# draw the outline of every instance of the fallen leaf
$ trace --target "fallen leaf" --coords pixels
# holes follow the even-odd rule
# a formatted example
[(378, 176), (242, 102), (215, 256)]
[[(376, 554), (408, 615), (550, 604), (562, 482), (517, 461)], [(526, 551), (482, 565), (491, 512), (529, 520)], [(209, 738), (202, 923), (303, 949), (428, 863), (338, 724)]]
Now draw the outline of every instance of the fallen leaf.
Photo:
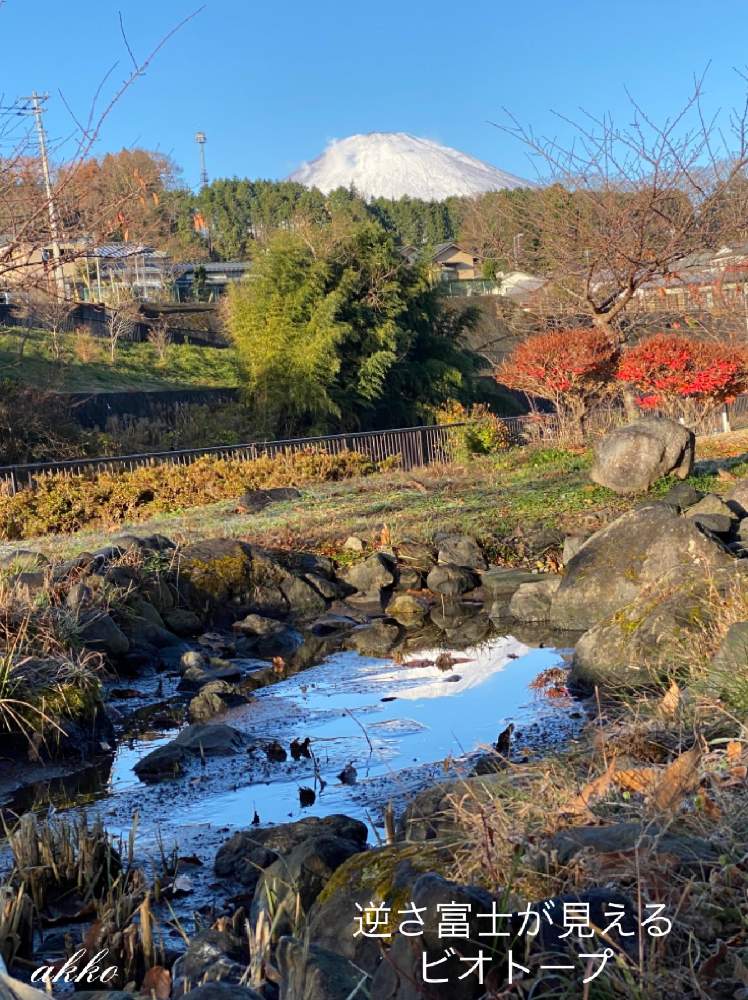
[(141, 992), (153, 996), (158, 1000), (168, 1000), (171, 994), (171, 976), (168, 970), (161, 966), (156, 965), (150, 968), (146, 973), (142, 981)]
[(736, 740), (730, 740), (727, 745), (726, 750), (727, 759), (731, 763), (736, 763), (740, 758), (742, 754), (742, 745), (740, 741)]
[(580, 793), (560, 810), (564, 813), (578, 814), (589, 812), (589, 804), (599, 799), (609, 790), (617, 765), (614, 757), (605, 771), (600, 775), (584, 786)]
[(660, 773), (658, 769), (651, 767), (641, 767), (628, 769), (617, 771), (614, 777), (615, 783), (624, 790), (644, 794), (649, 794), (659, 778)]
[(660, 708), (663, 713), (667, 715), (675, 715), (680, 705), (680, 698), (681, 692), (677, 683), (674, 679), (660, 701)]
[(700, 777), (699, 773), (702, 756), (701, 748), (697, 746), (681, 754), (665, 768), (651, 794), (651, 802), (661, 811), (675, 811), (679, 806), (684, 796), (697, 787)]

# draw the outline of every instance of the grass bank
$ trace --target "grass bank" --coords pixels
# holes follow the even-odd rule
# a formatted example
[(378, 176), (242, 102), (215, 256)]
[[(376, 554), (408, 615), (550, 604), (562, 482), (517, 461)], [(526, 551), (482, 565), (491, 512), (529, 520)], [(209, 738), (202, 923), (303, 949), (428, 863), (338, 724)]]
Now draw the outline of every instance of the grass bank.
[[(10, 328), (0, 331), (0, 377), (12, 378), (35, 387), (65, 392), (136, 391), (189, 388), (234, 387), (238, 385), (236, 358), (233, 350), (178, 344), (169, 345), (165, 361), (161, 362), (154, 347), (148, 343), (121, 343), (114, 364), (110, 361), (105, 340), (71, 333), (62, 334), (63, 363), (53, 357), (50, 347), (50, 336), (46, 331), (33, 330), (29, 333)], [(27, 336), (22, 352), (19, 358), (22, 336)]]
[[(492, 556), (502, 561), (531, 563), (552, 557), (563, 534), (589, 533), (642, 499), (622, 497), (591, 483), (588, 474), (591, 458), (589, 452), (548, 448), (511, 450), (495, 457), (474, 460), (461, 466), (432, 467), (410, 473), (394, 471), (340, 481), (302, 485), (301, 499), (275, 504), (256, 514), (237, 513), (235, 499), (189, 507), (176, 507), (146, 519), (139, 516), (72, 533), (27, 538), (22, 544), (53, 556), (64, 556), (103, 545), (112, 532), (130, 528), (141, 534), (162, 533), (178, 542), (205, 537), (246, 537), (258, 544), (339, 554), (346, 536), (357, 535), (375, 545), (384, 532), (395, 539), (407, 537), (430, 540), (436, 531), (455, 530), (477, 535)], [(699, 442), (699, 458), (722, 458), (748, 448), (748, 432)], [(693, 482), (704, 490), (718, 483), (718, 472), (697, 475)], [(664, 491), (669, 484), (666, 479), (653, 490), (654, 497)], [(0, 544), (0, 553), (14, 547), (17, 543)]]

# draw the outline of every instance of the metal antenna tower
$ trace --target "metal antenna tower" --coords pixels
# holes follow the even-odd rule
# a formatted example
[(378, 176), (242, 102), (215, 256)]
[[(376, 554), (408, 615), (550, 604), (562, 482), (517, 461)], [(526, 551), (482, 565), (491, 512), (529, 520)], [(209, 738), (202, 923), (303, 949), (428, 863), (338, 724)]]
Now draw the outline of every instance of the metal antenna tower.
[(208, 176), (206, 167), (205, 152), (206, 134), (199, 130), (195, 135), (195, 140), (199, 147), (201, 168), (200, 177), (200, 185), (202, 189), (208, 185)]

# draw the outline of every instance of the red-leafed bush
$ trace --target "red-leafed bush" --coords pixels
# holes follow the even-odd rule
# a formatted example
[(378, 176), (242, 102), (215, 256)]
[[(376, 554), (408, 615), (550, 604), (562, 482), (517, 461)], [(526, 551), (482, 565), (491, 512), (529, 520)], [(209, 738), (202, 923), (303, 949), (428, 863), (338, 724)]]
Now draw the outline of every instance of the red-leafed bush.
[(496, 380), (506, 386), (552, 402), (561, 420), (575, 433), (580, 432), (583, 419), (591, 404), (608, 392), (614, 379), (618, 357), (618, 348), (605, 333), (594, 328), (581, 328), (561, 331), (551, 331), (530, 337), (517, 346), (511, 355), (494, 372)]
[(690, 422), (698, 421), (715, 408), (731, 400), (748, 389), (748, 358), (744, 349), (725, 344), (704, 341), (680, 335), (657, 334), (628, 349), (621, 358), (616, 378), (633, 386), (640, 394), (637, 401), (642, 409), (657, 409), (672, 416), (684, 418)]

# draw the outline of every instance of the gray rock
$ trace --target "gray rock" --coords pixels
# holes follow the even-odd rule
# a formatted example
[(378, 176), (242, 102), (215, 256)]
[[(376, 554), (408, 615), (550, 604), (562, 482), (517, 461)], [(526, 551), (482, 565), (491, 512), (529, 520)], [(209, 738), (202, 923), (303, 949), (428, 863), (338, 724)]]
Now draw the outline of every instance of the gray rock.
[(343, 549), (346, 551), (361, 553), (365, 550), (365, 542), (358, 536), (348, 536), (343, 545)]
[(184, 770), (184, 766), (188, 756), (184, 748), (177, 746), (173, 741), (161, 747), (157, 748), (135, 763), (133, 769), (135, 774), (143, 781), (152, 781), (181, 775)]
[(249, 699), (228, 682), (219, 680), (210, 682), (201, 688), (199, 692), (190, 702), (188, 709), (188, 714), (191, 722), (204, 722), (224, 712), (230, 708), (247, 703)]
[(387, 614), (405, 627), (412, 627), (423, 622), (429, 613), (429, 605), (426, 600), (406, 593), (399, 593), (394, 596), (387, 606)]
[(326, 610), (327, 602), (318, 590), (310, 583), (305, 580), (295, 576), (289, 576), (281, 584), (280, 588), (287, 602), (292, 614), (304, 616), (318, 615)]
[(309, 627), (309, 631), (314, 635), (323, 637), (339, 635), (343, 635), (359, 625), (359, 621), (350, 616), (332, 613), (328, 613), (315, 620)]
[(220, 606), (228, 602), (251, 598), (253, 585), (253, 553), (250, 546), (235, 539), (223, 538), (213, 538), (191, 543), (180, 550), (178, 568), (180, 589), (187, 589), (192, 603), (199, 608)]
[(692, 431), (676, 422), (665, 417), (646, 417), (608, 434), (595, 446), (595, 462), (589, 474), (594, 482), (620, 493), (645, 492), (655, 481), (671, 473), (684, 480), (693, 470), (695, 447), (695, 437)]
[(735, 560), (732, 566), (714, 570), (707, 579), (698, 565), (687, 568), (677, 568), (664, 575), (658, 583), (644, 590), (631, 602), (585, 632), (576, 644), (571, 676), (574, 683), (589, 687), (596, 685), (634, 688), (651, 683), (673, 666), (673, 657), (684, 656), (690, 635), (697, 639), (708, 619), (715, 592), (725, 594), (734, 586), (748, 580), (746, 563)]
[(367, 995), (366, 991), (359, 992), (359, 986), (369, 978), (346, 958), (334, 952), (289, 936), (283, 936), (277, 944), (276, 959), (281, 978), (280, 1000), (348, 1000), (358, 994), (362, 997)]
[(701, 573), (732, 565), (735, 560), (722, 546), (701, 532), (692, 519), (680, 517), (670, 506), (651, 504), (627, 512), (593, 535), (568, 564), (561, 584), (552, 599), (551, 624), (562, 629), (588, 629), (632, 602), (646, 588), (659, 581), (666, 574), (676, 569), (687, 570), (698, 565)]
[[(465, 963), (460, 961), (460, 956), (468, 957), (473, 942), (480, 941), (479, 933), (485, 932), (485, 921), (478, 921), (478, 914), (490, 913), (493, 899), (485, 890), (448, 881), (435, 874), (424, 874), (414, 884), (411, 897), (413, 904), (423, 909), (424, 926), (422, 935), (414, 937), (396, 935), (388, 952), (387, 959), (378, 966), (372, 982), (371, 995), (379, 1000), (417, 1000), (423, 998), (458, 1000), (475, 1000), (485, 994), (485, 987), (480, 987), (475, 977), (458, 978), (464, 974)], [(469, 932), (467, 939), (450, 938), (448, 942), (438, 936), (439, 906), (452, 903), (467, 905)], [(442, 987), (437, 987), (438, 992), (424, 983), (422, 976), (422, 952), (443, 956), (446, 943), (453, 954), (439, 967), (440, 977), (448, 980), (448, 992)]]
[(20, 549), (14, 549), (0, 556), (0, 568), (13, 570), (14, 572), (31, 571), (37, 570), (48, 565), (49, 561), (47, 557), (41, 553), (32, 550)]
[(562, 552), (562, 559), (564, 566), (579, 552), (589, 536), (581, 535), (570, 535), (565, 537)]
[(203, 754), (207, 756), (222, 756), (236, 754), (245, 744), (245, 738), (239, 731), (228, 725), (227, 724), (193, 724), (188, 726), (180, 732), (173, 742), (189, 753), (198, 755)]
[(594, 854), (636, 852), (644, 858), (647, 854), (666, 855), (675, 858), (680, 868), (699, 869), (717, 864), (720, 853), (709, 841), (689, 834), (677, 834), (671, 830), (663, 831), (652, 825), (644, 826), (637, 821), (615, 823), (608, 826), (594, 826), (572, 827), (561, 830), (550, 839), (549, 849), (556, 852), (560, 864), (567, 865), (582, 851), (590, 851)]
[(530, 622), (546, 621), (550, 616), (551, 603), (553, 595), (561, 584), (561, 577), (552, 576), (534, 582), (521, 584), (512, 597), (509, 606), (509, 613), (519, 621)]
[(356, 592), (366, 595), (378, 595), (381, 590), (393, 586), (396, 580), (395, 564), (393, 559), (377, 551), (362, 561), (356, 562), (345, 570), (342, 574), (344, 581), (354, 588)]
[(465, 567), (445, 563), (436, 565), (428, 574), (426, 582), (428, 589), (436, 593), (442, 594), (448, 597), (457, 597), (474, 589), (479, 585), (480, 579), (474, 571)]
[(714, 674), (727, 676), (731, 675), (744, 676), (748, 670), (748, 622), (736, 622), (729, 627), (717, 651), (712, 659), (712, 666)]
[[(210, 929), (202, 931), (191, 937), (186, 952), (178, 957), (172, 968), (175, 996), (180, 996), (186, 988), (207, 982), (221, 981), (226, 985), (237, 986), (248, 964), (249, 955), (242, 941), (226, 931)], [(188, 993), (192, 997), (198, 990)]]
[(723, 514), (717, 513), (703, 513), (692, 515), (689, 511), (687, 516), (692, 517), (695, 523), (701, 528), (716, 535), (725, 536), (730, 534), (735, 523), (733, 519)]
[(266, 914), (275, 938), (292, 933), (298, 921), (298, 912), (306, 914), (337, 868), (350, 857), (363, 850), (359, 842), (330, 835), (317, 835), (308, 838), (267, 867), (262, 870), (255, 891), (250, 910), (250, 923), (252, 927), (256, 926), (262, 912)]
[(179, 636), (195, 635), (202, 627), (202, 619), (195, 613), (187, 609), (178, 608), (163, 611), (164, 621), (169, 630)]
[(232, 626), (233, 630), (249, 636), (263, 637), (275, 635), (285, 630), (285, 624), (275, 619), (260, 615), (255, 613), (251, 613), (244, 618), (236, 622)]
[(726, 495), (725, 499), (734, 511), (740, 516), (744, 516), (748, 515), (748, 476), (737, 481), (731, 488)]
[(417, 571), (425, 575), (437, 561), (437, 554), (433, 546), (416, 540), (404, 539), (396, 546), (397, 558), (400, 565)]
[(376, 619), (372, 622), (357, 627), (350, 632), (346, 638), (345, 645), (363, 655), (374, 656), (385, 656), (397, 642), (402, 634), (401, 629), (397, 622), (391, 619)]
[(542, 578), (542, 574), (534, 574), (528, 570), (503, 567), (492, 567), (480, 575), (480, 584), (488, 597), (493, 600), (504, 598), (508, 602), (512, 595), (521, 584), (534, 582)]
[(475, 539), (467, 535), (452, 533), (438, 533), (434, 539), (438, 547), (438, 563), (451, 564), (478, 570), (483, 570), (487, 568), (487, 562), (480, 547)]
[(730, 506), (718, 496), (710, 493), (705, 495), (697, 502), (689, 506), (686, 511), (686, 517), (698, 517), (701, 515), (719, 515), (726, 518), (731, 521), (738, 521), (738, 516)]
[(82, 644), (88, 648), (103, 652), (115, 657), (125, 655), (131, 646), (127, 637), (107, 612), (93, 611), (83, 611), (79, 617), (77, 627), (77, 635)]
[(73, 585), (69, 590), (66, 596), (65, 603), (70, 610), (77, 611), (91, 604), (93, 596), (91, 588), (81, 581)]
[(302, 498), (299, 490), (292, 487), (277, 487), (263, 490), (253, 490), (245, 492), (238, 502), (237, 509), (243, 513), (256, 513), (273, 503)]
[(228, 878), (253, 891), (257, 884), (261, 870), (270, 866), (283, 854), (287, 854), (312, 836), (328, 835), (355, 842), (362, 850), (366, 843), (368, 834), (366, 826), (358, 820), (339, 814), (333, 814), (322, 818), (307, 817), (299, 821), (261, 829), (240, 831), (232, 835), (218, 850), (215, 861), (215, 872), (219, 877)]
[(686, 510), (704, 498), (705, 494), (686, 482), (679, 482), (671, 487), (661, 501), (681, 511)]

